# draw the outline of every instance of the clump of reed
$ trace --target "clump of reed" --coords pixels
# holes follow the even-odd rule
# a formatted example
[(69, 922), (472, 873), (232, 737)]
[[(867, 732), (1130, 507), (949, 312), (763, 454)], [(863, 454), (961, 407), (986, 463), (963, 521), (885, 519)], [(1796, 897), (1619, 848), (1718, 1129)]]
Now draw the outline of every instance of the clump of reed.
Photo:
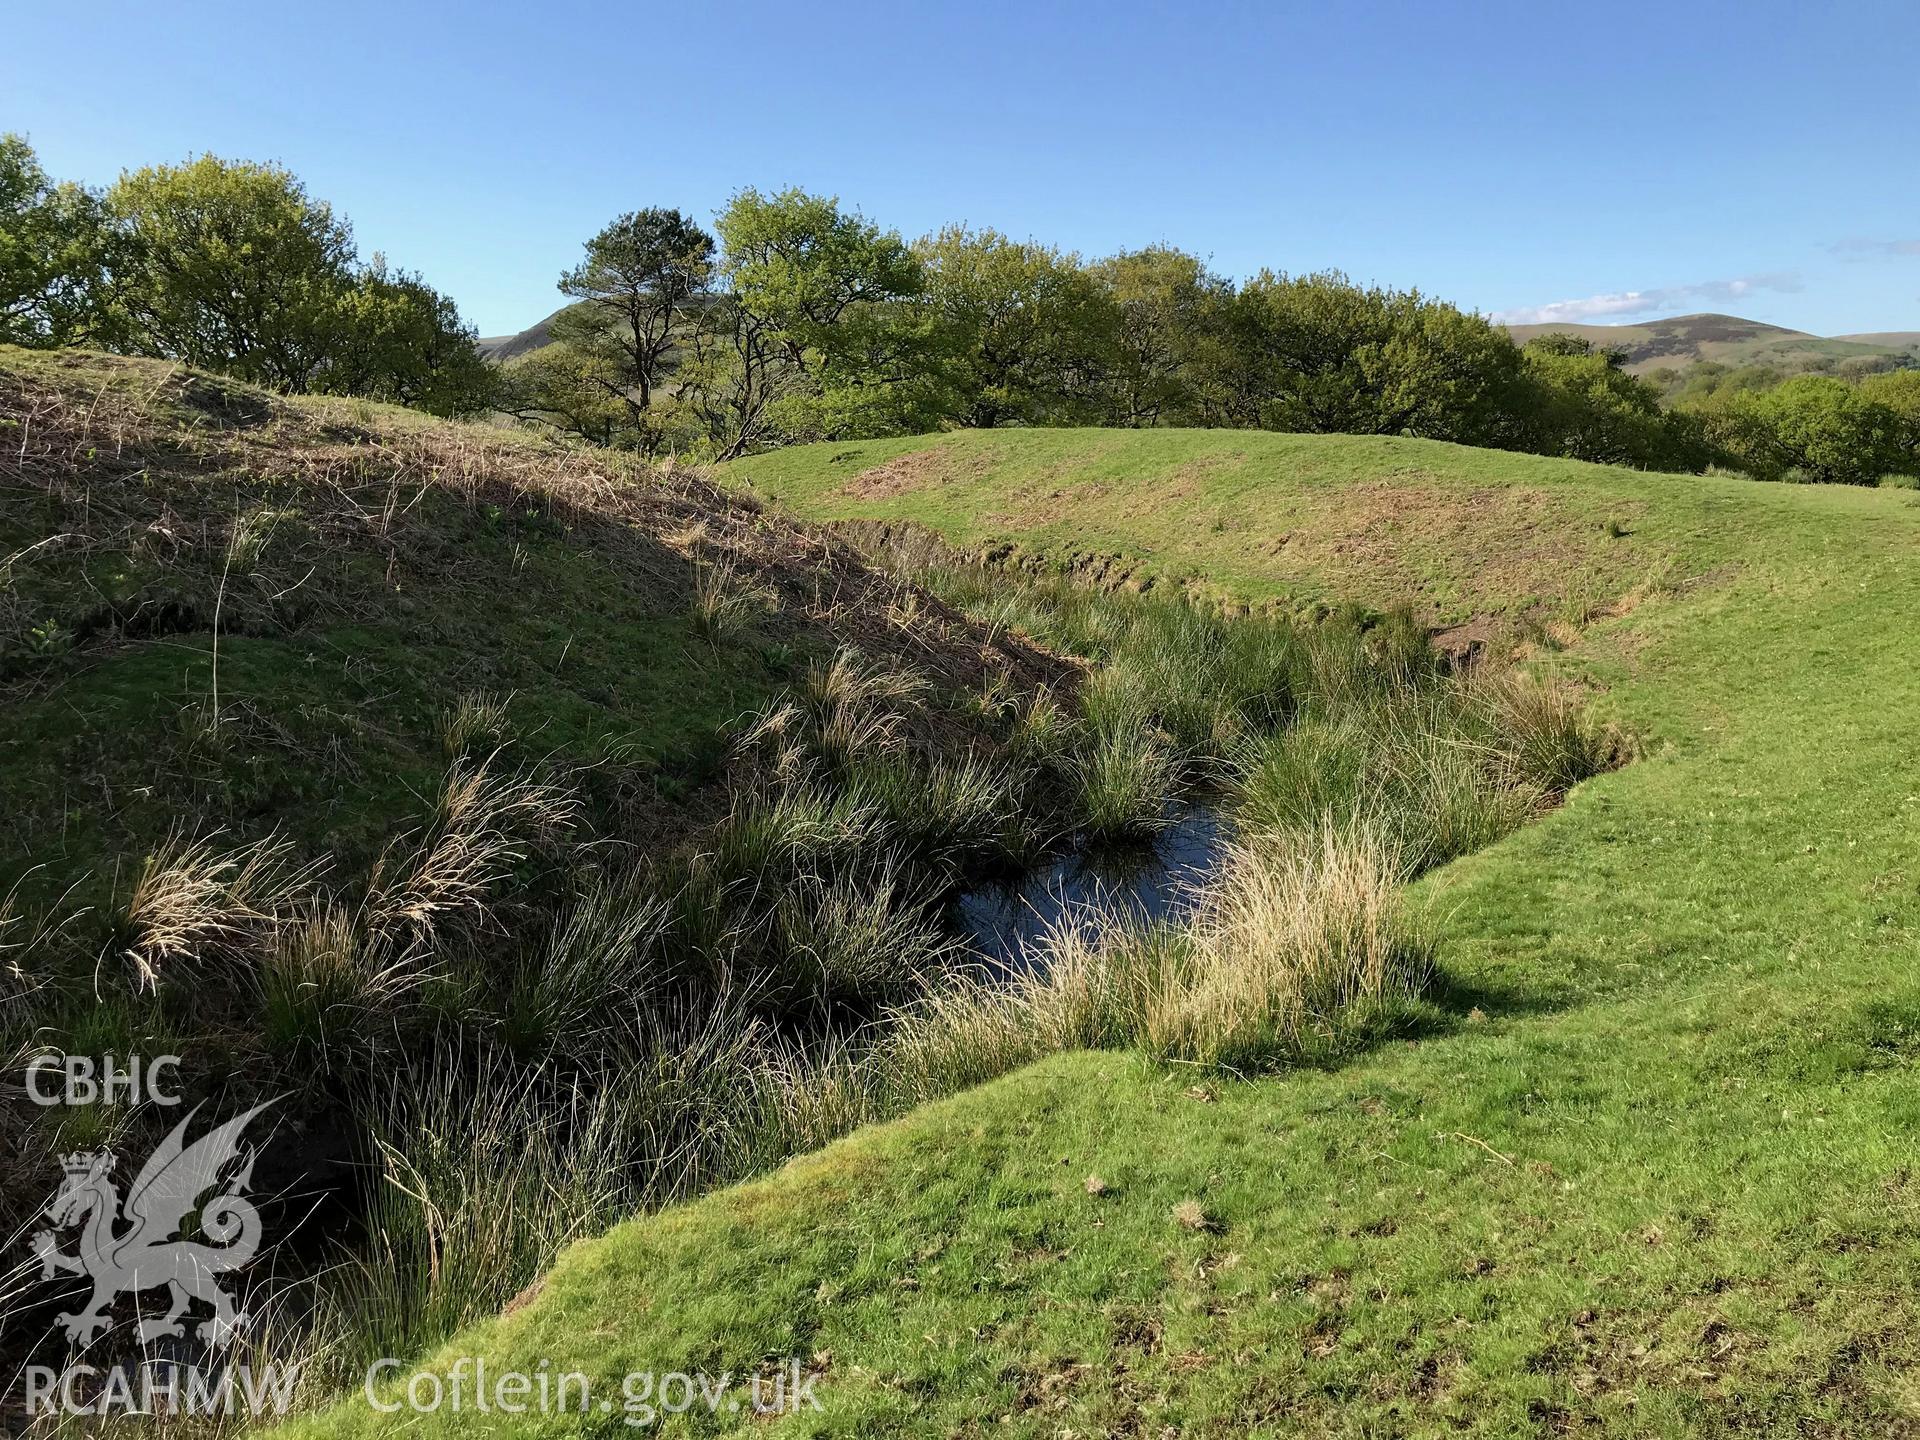
[(274, 929), (278, 914), (303, 891), (313, 872), (293, 864), (291, 842), (277, 835), (223, 851), (212, 837), (189, 837), (175, 833), (143, 859), (130, 888), (113, 913), (109, 949), (130, 964), (141, 986), (157, 989), (173, 964), (202, 963), (243, 953)]
[(378, 867), (365, 904), (366, 924), (375, 935), (419, 948), (430, 947), (436, 935), (450, 927), (484, 918), (488, 896), (538, 844), (565, 835), (581, 818), (580, 800), (572, 790), (525, 773), (494, 770), (491, 758), (476, 762), (462, 755), (453, 762), (425, 827), (391, 846)]
[(1228, 757), (1238, 820), (1248, 831), (1284, 834), (1310, 829), (1326, 816), (1347, 817), (1390, 837), (1409, 874), (1417, 874), (1495, 842), (1541, 812), (1574, 785), (1617, 764), (1622, 750), (1618, 736), (1593, 722), (1572, 688), (1554, 680), (1511, 670), (1476, 669), (1384, 691), (1371, 704), (1348, 708), (1313, 699), (1290, 729), (1246, 735)]
[(342, 1072), (365, 1045), (372, 1044), (419, 977), (363, 925), (359, 915), (335, 896), (319, 896), (293, 909), (261, 948), (252, 976), (260, 1037), (269, 1054), (318, 1077)]
[(1186, 964), (1167, 974), (1146, 1009), (1142, 1037), (1151, 1054), (1245, 1073), (1276, 1068), (1364, 1037), (1399, 1004), (1419, 995), (1432, 968), (1432, 946), (1405, 914), (1398, 888), (1405, 872), (1393, 840), (1366, 825), (1339, 824), (1328, 818), (1281, 846), (1239, 847), (1204, 895), (1190, 928)]
[(1299, 1063), (1367, 1038), (1424, 988), (1432, 963), (1432, 945), (1403, 910), (1399, 889), (1403, 871), (1389, 838), (1327, 822), (1285, 846), (1253, 845), (1236, 848), (1184, 927), (1127, 924), (1099, 917), (1074, 917), (1047, 935), (1025, 971), (1010, 980), (970, 975), (944, 987), (898, 1016), (882, 1061), (892, 1084), (908, 1095), (927, 1098), (1067, 1049), (1140, 1047), (1158, 1058), (1251, 1074)]
[(720, 646), (740, 639), (752, 629), (755, 620), (773, 608), (774, 598), (770, 591), (741, 574), (731, 559), (713, 561), (697, 557), (692, 564), (692, 593), (688, 614), (692, 632), (709, 646)]

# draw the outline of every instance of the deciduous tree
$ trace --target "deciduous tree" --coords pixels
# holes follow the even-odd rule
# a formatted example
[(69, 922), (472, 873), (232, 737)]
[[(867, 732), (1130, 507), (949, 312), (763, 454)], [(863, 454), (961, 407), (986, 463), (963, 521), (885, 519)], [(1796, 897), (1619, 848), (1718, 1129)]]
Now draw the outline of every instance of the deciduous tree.
[(0, 342), (34, 346), (85, 344), (109, 347), (120, 339), (120, 323), (112, 305), (109, 288), (115, 236), (106, 222), (99, 196), (77, 184), (51, 182), (23, 136), (0, 135)]
[(937, 338), (946, 408), (960, 424), (984, 428), (1004, 423), (1090, 423), (1101, 415), (1103, 385), (1114, 364), (1120, 310), (1109, 292), (1074, 256), (1037, 243), (1015, 241), (997, 232), (952, 225), (918, 243), (917, 250), (927, 272), (926, 306)]
[(281, 167), (202, 156), (183, 165), (149, 167), (122, 176), (107, 194), (107, 210), (125, 233), (119, 297), (131, 321), (136, 348), (295, 392), (306, 390), (337, 345), (345, 297), (353, 287), (354, 248), (350, 228), (325, 202), (312, 199), (297, 178)]

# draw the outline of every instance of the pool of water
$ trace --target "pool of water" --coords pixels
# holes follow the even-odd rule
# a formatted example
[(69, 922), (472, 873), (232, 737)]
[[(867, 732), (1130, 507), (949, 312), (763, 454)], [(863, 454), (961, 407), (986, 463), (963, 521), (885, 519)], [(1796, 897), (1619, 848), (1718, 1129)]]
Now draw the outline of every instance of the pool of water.
[(1190, 904), (1194, 889), (1218, 871), (1233, 835), (1222, 816), (1208, 807), (1195, 805), (1181, 810), (1174, 823), (1151, 844), (1085, 850), (1040, 867), (1015, 880), (983, 886), (962, 895), (955, 904), (956, 923), (989, 971), (1006, 977), (1030, 969), (1029, 949), (1044, 933), (1066, 921), (1096, 924), (1096, 918), (1177, 919)]

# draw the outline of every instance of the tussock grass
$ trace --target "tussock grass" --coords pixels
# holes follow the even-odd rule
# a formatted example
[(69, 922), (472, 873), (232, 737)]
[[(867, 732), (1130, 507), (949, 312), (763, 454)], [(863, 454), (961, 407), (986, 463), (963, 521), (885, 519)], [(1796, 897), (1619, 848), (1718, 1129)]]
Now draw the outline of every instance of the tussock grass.
[(111, 945), (133, 968), (139, 984), (157, 989), (172, 965), (241, 953), (272, 927), (277, 914), (303, 887), (313, 873), (294, 864), (291, 842), (276, 836), (226, 850), (218, 849), (212, 837), (192, 838), (176, 835), (145, 857), (114, 920)]
[(1580, 781), (1618, 765), (1630, 753), (1629, 741), (1618, 731), (1594, 720), (1584, 697), (1571, 686), (1552, 677), (1515, 669), (1499, 669), (1474, 674), (1469, 691), (1483, 711), (1483, 721), (1490, 740), (1519, 779), (1552, 795), (1562, 794)]
[(292, 913), (262, 948), (254, 972), (261, 1038), (271, 1053), (322, 1076), (339, 1072), (389, 1025), (419, 978), (363, 925), (361, 917), (334, 897), (318, 897)]
[(441, 745), (449, 761), (465, 757), (482, 757), (497, 752), (513, 735), (507, 698), (472, 691), (461, 696), (454, 704), (442, 710), (438, 726)]
[(1081, 915), (1058, 924), (1032, 952), (1032, 966), (1011, 980), (974, 973), (962, 975), (899, 1016), (880, 1062), (900, 1091), (918, 1101), (967, 1087), (1055, 1052), (1083, 1048), (1120, 1048), (1138, 1040), (1143, 1019), (1167, 969), (1179, 963), (1181, 940), (1166, 932), (1119, 927), (1103, 916)]
[(570, 830), (580, 816), (580, 798), (568, 789), (521, 774), (494, 772), (491, 759), (475, 762), (463, 757), (453, 762), (425, 829), (391, 849), (380, 866), (367, 903), (368, 925), (378, 935), (428, 949), (438, 933), (458, 923), (474, 924), (484, 917), (488, 895), (528, 856), (532, 845)]
[(1019, 854), (1034, 847), (1027, 845), (1027, 818), (1023, 813), (1024, 773), (1011, 765), (971, 755), (955, 761), (939, 760), (922, 764), (898, 756), (860, 764), (849, 776), (850, 792), (869, 804), (896, 842), (922, 858), (958, 864), (1003, 854)]
[(407, 1074), (386, 1095), (368, 1097), (381, 1169), (367, 1223), (371, 1242), (344, 1264), (325, 1289), (319, 1333), (342, 1336), (352, 1369), (380, 1355), (412, 1355), (468, 1321), (501, 1308), (563, 1245), (608, 1224), (629, 1196), (627, 1146), (637, 1083), (611, 1074), (558, 1082), (543, 1071), (518, 1068), (496, 1052), (471, 1061), (455, 1052), (425, 1070)]
[(1154, 733), (1142, 728), (1096, 728), (1092, 742), (1078, 753), (1072, 773), (1077, 784), (1077, 817), (1086, 833), (1100, 841), (1149, 839), (1171, 821), (1171, 802), (1177, 785), (1178, 767), (1173, 755)]
[(858, 790), (836, 791), (818, 783), (801, 781), (737, 797), (733, 808), (712, 834), (709, 852), (716, 872), (723, 877), (758, 882), (821, 866), (861, 853), (872, 845), (881, 829), (882, 815), (870, 796)]
[(730, 560), (713, 561), (697, 558), (693, 566), (689, 618), (694, 634), (711, 646), (737, 641), (750, 631), (755, 620), (773, 608), (774, 598), (771, 593), (743, 576)]
[(524, 949), (515, 957), (500, 1008), (500, 1028), (503, 1045), (519, 1059), (539, 1059), (554, 1054), (588, 1058), (604, 1050), (607, 1027), (647, 1007), (667, 979), (663, 944), (668, 905), (635, 879), (596, 877), (572, 903), (541, 944)]
[(937, 915), (897, 860), (890, 857), (873, 866), (831, 879), (817, 874), (803, 876), (785, 888), (774, 910), (780, 954), (779, 983), (790, 1003), (829, 1010), (843, 1006), (861, 1008), (900, 1000), (920, 988), (958, 959), (958, 945), (939, 925)]
[(1119, 923), (1097, 916), (1073, 916), (1046, 935), (1027, 970), (1013, 980), (963, 976), (899, 1015), (881, 1061), (894, 1087), (918, 1099), (946, 1093), (1062, 1050), (1139, 1046), (1157, 1058), (1247, 1073), (1276, 1069), (1325, 1055), (1369, 1037), (1424, 988), (1432, 965), (1432, 946), (1403, 912), (1399, 892), (1404, 869), (1390, 839), (1328, 821), (1290, 846), (1238, 847), (1183, 930)]
[[(1325, 816), (1348, 817), (1389, 837), (1409, 874), (1417, 874), (1496, 841), (1533, 817), (1573, 785), (1618, 763), (1624, 753), (1621, 737), (1592, 721), (1575, 691), (1552, 680), (1509, 669), (1479, 667), (1458, 675), (1433, 675), (1377, 690), (1370, 704), (1333, 703), (1317, 691), (1289, 730), (1250, 734), (1230, 749), (1226, 764), (1237, 798), (1236, 816), (1250, 832), (1286, 835), (1311, 831)], [(1335, 651), (1337, 663), (1322, 668), (1350, 698), (1354, 683), (1344, 679), (1348, 652)]]
[(1392, 839), (1365, 825), (1335, 823), (1330, 817), (1283, 848), (1238, 848), (1204, 897), (1190, 928), (1186, 965), (1165, 973), (1143, 1016), (1142, 1038), (1152, 1054), (1247, 1073), (1277, 1068), (1366, 1034), (1399, 1001), (1414, 999), (1424, 987), (1432, 966), (1432, 947), (1405, 918), (1398, 890), (1405, 868)]
[(1049, 689), (1041, 688), (1024, 704), (1014, 705), (1007, 743), (1010, 759), (1033, 770), (1061, 770), (1068, 761), (1077, 735), (1078, 723), (1071, 711)]
[(926, 680), (907, 672), (864, 663), (853, 649), (841, 648), (828, 664), (810, 666), (801, 690), (800, 705), (811, 726), (811, 739), (816, 754), (831, 768), (841, 768), (864, 756), (893, 753), (904, 743), (905, 718), (900, 708), (925, 696)]

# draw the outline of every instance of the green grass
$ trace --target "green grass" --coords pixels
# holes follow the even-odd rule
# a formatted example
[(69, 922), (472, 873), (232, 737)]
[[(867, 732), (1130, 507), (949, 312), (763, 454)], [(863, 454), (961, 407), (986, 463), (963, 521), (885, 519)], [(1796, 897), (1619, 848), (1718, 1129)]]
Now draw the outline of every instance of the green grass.
[(252, 835), (273, 824), (348, 871), (365, 865), (434, 787), (445, 764), (445, 713), (468, 693), (493, 696), (528, 755), (583, 768), (609, 800), (700, 783), (711, 774), (716, 731), (779, 684), (750, 631), (756, 619), (816, 653), (832, 640), (791, 616), (704, 614), (701, 562), (569, 499), (506, 483), (464, 494), (456, 475), (487, 454), (549, 474), (557, 460), (506, 431), (436, 424), (390, 407), (327, 401), (283, 402), (260, 424), (233, 428), (192, 398), (213, 381), (155, 363), (0, 349), (0, 402), (30, 426), (0, 478), (0, 792), (8, 797), (9, 833), (0, 845), (0, 891), (37, 865), (30, 890), (56, 873), (109, 879), (114, 861), (180, 826)]
[[(354, 405), (296, 404), (217, 388), (218, 414), (201, 414), (205, 376), (70, 354), (0, 358), (0, 394), (26, 418), (0, 472), (12, 499), (0, 610), (0, 706), (35, 723), (0, 758), (26, 802), (11, 839), (29, 878), (91, 908), (0, 917), (0, 1048), (168, 1043), (193, 1099), (282, 1096), (292, 1165), (334, 1142), (361, 1162), (327, 1173), (352, 1219), (311, 1242), (328, 1263), (256, 1305), (276, 1356), (307, 1355), (313, 1395), (389, 1349), (412, 1357), (505, 1304), (572, 1239), (768, 1169), (866, 1123), (1071, 1047), (1144, 1045), (1171, 1061), (1278, 1069), (1375, 1043), (1418, 1007), (1425, 950), (1400, 938), (1395, 863), (1260, 868), (1207, 934), (1121, 938), (1018, 994), (970, 981), (941, 911), (956, 889), (1092, 837), (1150, 832), (1198, 785), (1231, 804), (1230, 751), (1268, 738), (1291, 717), (1459, 697), (1406, 620), (1317, 625), (947, 563), (915, 582), (700, 478)], [(0, 1231), (32, 1212), (54, 1127), (42, 1122), (0, 1192)], [(105, 1110), (62, 1127), (135, 1152), (158, 1116)], [(1241, 978), (1232, 936), (1264, 944), (1261, 973)], [(1402, 739), (1389, 725), (1355, 752), (1377, 760)], [(77, 730), (48, 716), (79, 703)]]
[[(1404, 440), (1044, 432), (818, 447), (755, 460), (738, 472), (807, 515), (917, 518), (962, 543), (1001, 542), (1050, 564), (1112, 556), (1136, 574), (1194, 575), (1243, 598), (1350, 595), (1382, 604), (1429, 594), (1436, 619), (1549, 606), (1592, 622), (1556, 663), (1606, 687), (1602, 706), (1646, 735), (1645, 760), (1580, 786), (1560, 811), (1421, 881), (1453, 1021), (1328, 1069), (1245, 1083), (1203, 1080), (1126, 1053), (1065, 1054), (835, 1144), (765, 1179), (629, 1225), (570, 1250), (530, 1304), (456, 1339), (441, 1358), (481, 1353), (495, 1370), (547, 1361), (611, 1380), (629, 1370), (753, 1370), (767, 1354), (814, 1356), (827, 1413), (788, 1422), (798, 1433), (971, 1433), (1009, 1421), (1015, 1433), (1552, 1434), (1597, 1425), (1620, 1434), (1899, 1434), (1920, 1426), (1920, 1319), (1912, 1279), (1920, 1238), (1913, 1057), (1920, 1046), (1920, 794), (1910, 724), (1920, 696), (1911, 640), (1920, 621), (1920, 513), (1904, 495), (1651, 476)], [(1381, 485), (1443, 499), (1391, 531), (1385, 563), (1273, 543), (1366, 509)], [(871, 502), (837, 493), (861, 469), (927, 447), (951, 467), (944, 484)], [(1505, 532), (1497, 564), (1435, 516), (1464, 493), (1494, 515), (1533, 505), (1532, 530)], [(303, 1432), (376, 1433), (381, 1418), (352, 1402)], [(1188, 1229), (1172, 1213), (1186, 1199), (1203, 1205), (1210, 1228)], [(613, 1433), (599, 1416), (544, 1428)], [(444, 1415), (413, 1422), (420, 1433), (460, 1432)]]
[(1690, 558), (1746, 558), (1739, 539), (1782, 505), (1738, 481), (1694, 482), (1691, 505), (1662, 504), (1675, 488), (1666, 477), (1560, 460), (1388, 437), (1291, 435), (1235, 431), (1044, 430), (978, 432), (794, 448), (735, 463), (725, 473), (812, 519), (924, 523), (955, 543), (1107, 581), (1196, 583), (1242, 601), (1407, 603), (1435, 625), (1522, 614), (1578, 625), (1628, 594), (1687, 581)]

